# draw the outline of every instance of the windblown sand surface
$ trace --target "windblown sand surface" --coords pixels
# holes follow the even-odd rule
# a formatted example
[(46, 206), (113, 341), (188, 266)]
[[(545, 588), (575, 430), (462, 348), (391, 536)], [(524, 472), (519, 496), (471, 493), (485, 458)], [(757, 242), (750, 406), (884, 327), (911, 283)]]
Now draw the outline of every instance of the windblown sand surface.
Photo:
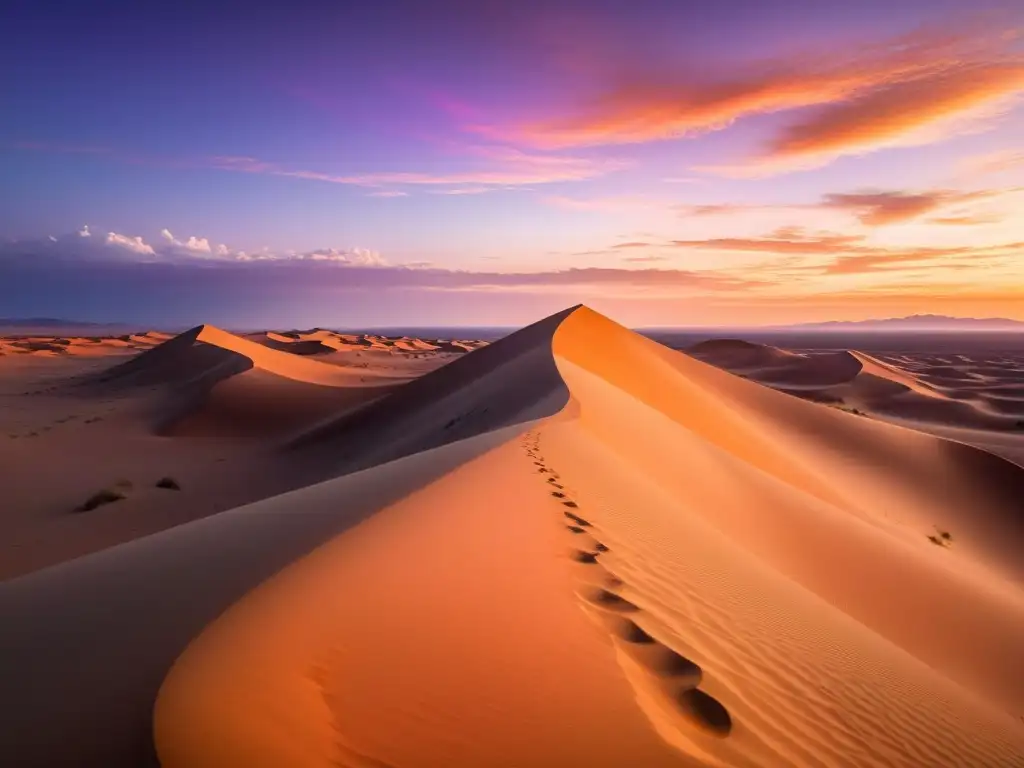
[[(5, 722), (0, 764), (52, 766), (417, 766), (1021, 766), (1024, 762), (1024, 559), (1024, 469), (975, 447), (784, 394), (646, 340), (584, 307), (536, 324), (359, 406), (275, 442), (277, 467), (306, 467), (322, 481), (0, 583), (0, 671)], [(830, 389), (868, 374), (928, 398), (895, 374), (935, 387), (936, 383), (889, 360), (839, 355), (810, 365)], [(278, 359), (222, 339), (214, 348), (252, 361), (246, 372), (285, 378), (296, 386), (328, 386)], [(798, 354), (727, 349), (736, 367), (771, 367), (814, 388)], [(84, 386), (118, 389), (149, 368), (144, 355)], [(238, 362), (219, 353), (194, 364), (205, 373)]]

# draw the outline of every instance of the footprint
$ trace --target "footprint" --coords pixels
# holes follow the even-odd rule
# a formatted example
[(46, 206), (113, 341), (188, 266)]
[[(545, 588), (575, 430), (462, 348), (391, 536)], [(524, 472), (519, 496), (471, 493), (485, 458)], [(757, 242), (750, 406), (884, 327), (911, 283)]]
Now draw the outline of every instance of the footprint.
[(565, 501), (561, 502), (567, 507), (574, 508), (578, 508), (578, 504), (574, 501)]
[(618, 613), (631, 613), (640, 610), (636, 605), (617, 594), (607, 589), (601, 588), (596, 588), (584, 593), (583, 598), (590, 603), (605, 610), (612, 611)]
[(731, 717), (725, 707), (716, 699), (696, 688), (681, 691), (676, 700), (680, 714), (693, 725), (713, 736), (724, 737), (731, 733), (732, 724)]
[(561, 499), (566, 497), (566, 494), (563, 493), (559, 491), (553, 491), (551, 494), (553, 497)]
[(584, 527), (592, 527), (590, 522), (570, 512), (566, 511), (562, 514), (568, 519), (572, 521), (579, 526)]
[(581, 534), (586, 533), (585, 529), (582, 527), (574, 525), (567, 525), (566, 528), (571, 532), (575, 534)]
[(618, 639), (629, 644), (626, 649), (631, 658), (653, 675), (682, 689), (695, 689), (703, 679), (703, 672), (699, 665), (656, 640), (631, 619), (620, 619), (611, 625), (613, 633)]
[(573, 560), (580, 563), (589, 564), (597, 564), (597, 554), (583, 550), (574, 550), (571, 555)]

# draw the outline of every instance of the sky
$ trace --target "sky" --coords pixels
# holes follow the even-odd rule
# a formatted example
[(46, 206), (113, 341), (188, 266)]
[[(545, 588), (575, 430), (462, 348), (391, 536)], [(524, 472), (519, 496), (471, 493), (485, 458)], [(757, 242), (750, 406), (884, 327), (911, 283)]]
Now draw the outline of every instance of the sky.
[(631, 326), (742, 326), (919, 314), (1024, 318), (1024, 9), (1019, 0), (625, 0), (548, 0), (543, 3), (460, 0), (237, 4), (13, 1), (0, 11), (0, 317), (47, 316), (170, 327), (206, 322), (231, 327), (519, 325), (581, 302)]

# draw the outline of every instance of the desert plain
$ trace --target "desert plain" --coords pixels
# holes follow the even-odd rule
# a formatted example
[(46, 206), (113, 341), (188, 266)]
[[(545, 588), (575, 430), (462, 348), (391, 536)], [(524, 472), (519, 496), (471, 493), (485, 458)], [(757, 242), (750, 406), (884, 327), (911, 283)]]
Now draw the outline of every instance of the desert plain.
[(812, 349), (713, 338), (673, 350), (585, 307), (573, 307), (498, 340), (373, 335), (316, 329), (234, 333), (204, 325), (175, 335), (150, 331), (114, 336), (8, 335), (0, 339), (0, 688), (0, 764), (15, 766), (339, 766), (369, 768), (605, 766), (1013, 767), (1024, 763), (1024, 341), (965, 334), (941, 347), (906, 341), (846, 348), (831, 336)]

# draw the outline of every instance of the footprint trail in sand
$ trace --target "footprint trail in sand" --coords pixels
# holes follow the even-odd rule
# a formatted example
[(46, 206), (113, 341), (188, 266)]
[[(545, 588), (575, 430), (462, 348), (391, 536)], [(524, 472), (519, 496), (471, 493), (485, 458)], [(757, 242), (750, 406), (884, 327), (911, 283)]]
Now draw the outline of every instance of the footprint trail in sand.
[(574, 540), (569, 556), (574, 562), (587, 566), (587, 573), (579, 578), (578, 596), (588, 610), (609, 633), (616, 648), (644, 673), (641, 677), (628, 676), (638, 695), (653, 700), (669, 721), (674, 721), (680, 727), (694, 727), (708, 734), (723, 738), (729, 735), (733, 725), (729, 712), (719, 701), (699, 688), (704, 672), (699, 665), (651, 635), (637, 621), (644, 615), (641, 608), (620, 594), (627, 584), (607, 569), (600, 558), (612, 550), (594, 536), (598, 532), (592, 522), (570, 510), (579, 508), (578, 503), (571, 499), (557, 471), (547, 466), (540, 451), (539, 433), (532, 431), (525, 435), (522, 445), (540, 473), (551, 475), (545, 481), (554, 488), (549, 494), (564, 507), (565, 527)]

